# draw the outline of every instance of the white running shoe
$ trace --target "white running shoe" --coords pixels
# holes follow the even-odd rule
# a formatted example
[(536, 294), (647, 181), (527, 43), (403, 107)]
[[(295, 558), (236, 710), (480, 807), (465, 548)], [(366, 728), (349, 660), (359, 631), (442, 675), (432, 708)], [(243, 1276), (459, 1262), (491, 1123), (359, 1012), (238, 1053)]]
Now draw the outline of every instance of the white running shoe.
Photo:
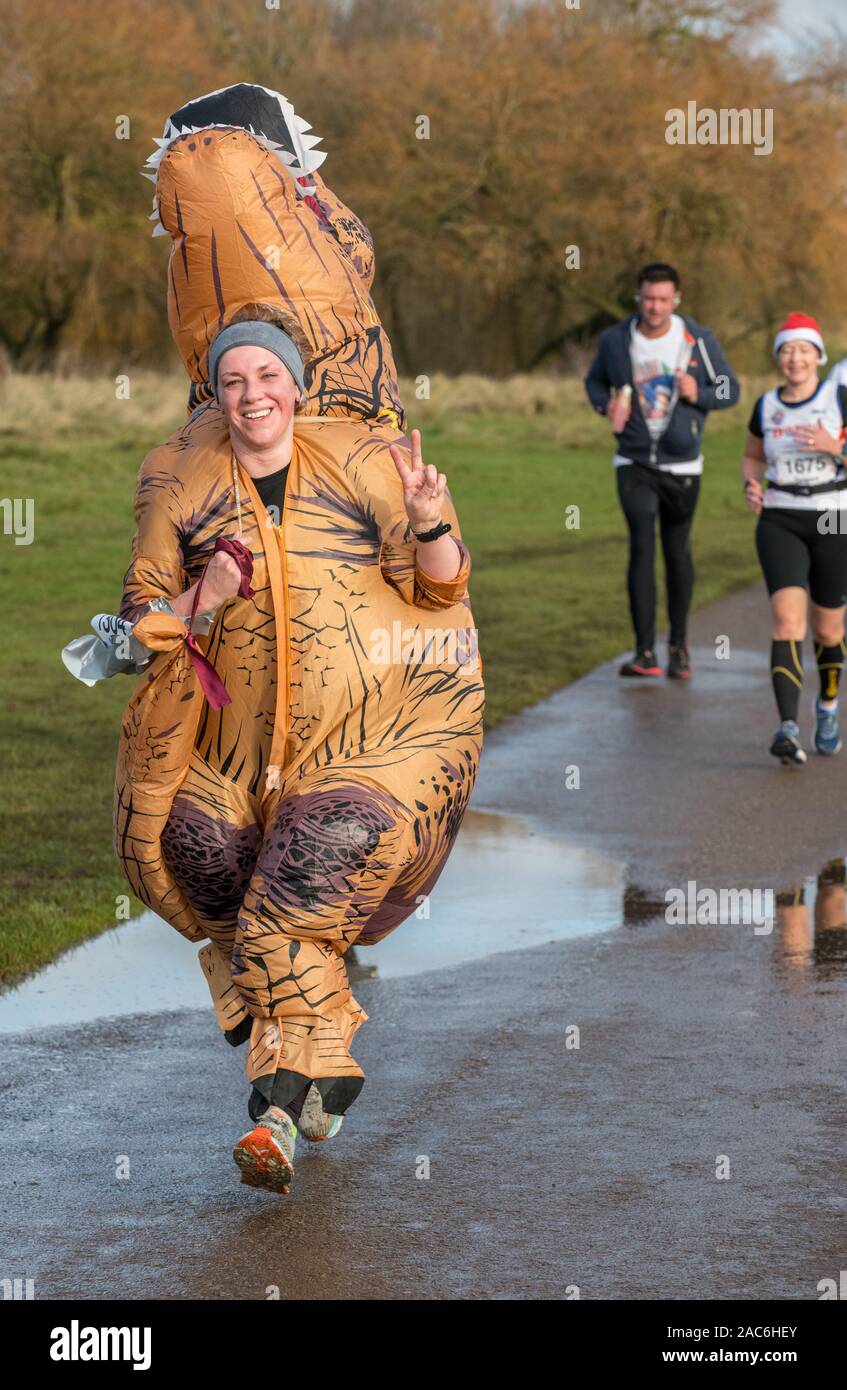
[(299, 1131), (309, 1142), (322, 1142), (335, 1136), (342, 1126), (343, 1116), (331, 1114), (325, 1110), (318, 1087), (313, 1082), (309, 1088), (299, 1119)]

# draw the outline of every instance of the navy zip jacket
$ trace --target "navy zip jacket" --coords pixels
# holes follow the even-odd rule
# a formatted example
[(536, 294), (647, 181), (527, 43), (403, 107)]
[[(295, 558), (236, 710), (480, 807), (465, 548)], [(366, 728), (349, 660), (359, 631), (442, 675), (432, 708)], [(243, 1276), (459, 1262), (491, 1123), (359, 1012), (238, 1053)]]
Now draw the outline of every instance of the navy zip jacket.
[[(691, 353), (687, 370), (698, 382), (697, 404), (678, 399), (665, 432), (655, 445), (651, 438), (634, 388), (630, 418), (616, 439), (619, 453), (636, 462), (655, 465), (688, 462), (700, 457), (705, 419), (709, 411), (736, 406), (740, 397), (740, 386), (715, 335), (692, 319), (682, 314), (690, 345)], [(599, 338), (597, 352), (585, 380), (586, 391), (593, 407), (604, 415), (613, 390), (633, 383), (630, 351), (631, 327), (638, 317), (634, 314), (604, 331)]]

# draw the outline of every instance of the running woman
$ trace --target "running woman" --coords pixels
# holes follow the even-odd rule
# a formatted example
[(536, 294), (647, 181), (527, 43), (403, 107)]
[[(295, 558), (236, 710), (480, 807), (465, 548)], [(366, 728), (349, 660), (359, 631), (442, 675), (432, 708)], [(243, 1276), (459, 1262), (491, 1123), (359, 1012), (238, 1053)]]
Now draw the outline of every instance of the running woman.
[(662, 674), (655, 652), (655, 535), (657, 515), (665, 566), (669, 624), (668, 677), (686, 679), (692, 675), (685, 634), (695, 578), (689, 540), (703, 472), (702, 436), (708, 411), (734, 406), (740, 397), (740, 387), (714, 334), (694, 320), (675, 311), (681, 300), (679, 275), (672, 265), (657, 262), (644, 267), (638, 276), (637, 312), (604, 332), (584, 385), (594, 409), (609, 417), (618, 447), (614, 459), (619, 497), (630, 532), (628, 592), (635, 637), (635, 656), (621, 667), (621, 676), (649, 677)]
[[(822, 335), (814, 318), (792, 312), (775, 336), (774, 354), (785, 383), (761, 396), (754, 406), (742, 463), (743, 487), (748, 510), (757, 514), (756, 546), (772, 605), (771, 677), (781, 722), (769, 750), (785, 764), (807, 761), (799, 739), (798, 712), (803, 677), (802, 643), (806, 633), (808, 599), (820, 685), (815, 704), (815, 745), (819, 754), (832, 755), (841, 749), (838, 719), (838, 688), (845, 655), (845, 605), (847, 601), (847, 479), (843, 455), (847, 421), (847, 388), (833, 380), (820, 381), (818, 368), (827, 362)], [(762, 478), (769, 484), (763, 493)]]

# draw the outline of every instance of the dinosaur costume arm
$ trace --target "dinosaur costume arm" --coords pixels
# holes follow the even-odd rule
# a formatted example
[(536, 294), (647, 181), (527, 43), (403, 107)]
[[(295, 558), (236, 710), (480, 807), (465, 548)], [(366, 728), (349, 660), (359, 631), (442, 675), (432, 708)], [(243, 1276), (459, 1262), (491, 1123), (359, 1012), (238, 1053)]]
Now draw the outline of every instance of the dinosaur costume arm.
[(156, 598), (173, 599), (188, 587), (181, 546), (180, 497), (183, 490), (181, 482), (167, 467), (169, 457), (158, 448), (146, 457), (140, 469), (135, 492), (134, 511), (136, 527), (132, 543), (130, 564), (124, 576), (122, 596), (119, 617), (135, 623), (149, 613), (149, 602)]
[[(183, 558), (177, 501), (183, 489), (180, 479), (161, 468), (168, 454), (156, 449), (144, 462), (138, 476), (134, 507), (136, 526), (132, 544), (130, 565), (124, 576), (119, 614), (98, 614), (91, 620), (96, 636), (84, 634), (64, 646), (61, 657), (69, 672), (89, 686), (118, 674), (138, 675), (149, 670), (154, 652), (173, 652), (187, 640), (187, 621), (168, 611), (151, 610), (150, 604), (153, 599), (173, 599), (189, 586)], [(208, 635), (214, 612), (196, 613), (191, 631), (194, 636)]]

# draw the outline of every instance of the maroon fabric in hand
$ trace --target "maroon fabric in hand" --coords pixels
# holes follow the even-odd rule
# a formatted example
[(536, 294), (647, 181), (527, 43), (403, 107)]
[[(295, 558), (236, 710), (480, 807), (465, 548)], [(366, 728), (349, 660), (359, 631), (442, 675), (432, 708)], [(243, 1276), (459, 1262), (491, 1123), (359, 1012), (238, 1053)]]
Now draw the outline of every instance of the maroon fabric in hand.
[(236, 560), (242, 575), (242, 580), (238, 593), (240, 597), (246, 598), (253, 597), (255, 592), (249, 582), (252, 577), (253, 567), (253, 559), (252, 554), (240, 541), (224, 537), (217, 537), (213, 554), (222, 551), (228, 553)]
[[(201, 652), (191, 631), (198, 607), (202, 586), (208, 567), (207, 560), (196, 588), (186, 638), (192, 661), (196, 669), (198, 679), (211, 708), (218, 709), (232, 702), (223, 682), (208, 658)], [(253, 598), (255, 591), (250, 585), (253, 569), (253, 558), (251, 553), (240, 541), (224, 537), (218, 537), (212, 555), (221, 551), (228, 553), (235, 559), (241, 573), (241, 579), (238, 595), (244, 598)]]

